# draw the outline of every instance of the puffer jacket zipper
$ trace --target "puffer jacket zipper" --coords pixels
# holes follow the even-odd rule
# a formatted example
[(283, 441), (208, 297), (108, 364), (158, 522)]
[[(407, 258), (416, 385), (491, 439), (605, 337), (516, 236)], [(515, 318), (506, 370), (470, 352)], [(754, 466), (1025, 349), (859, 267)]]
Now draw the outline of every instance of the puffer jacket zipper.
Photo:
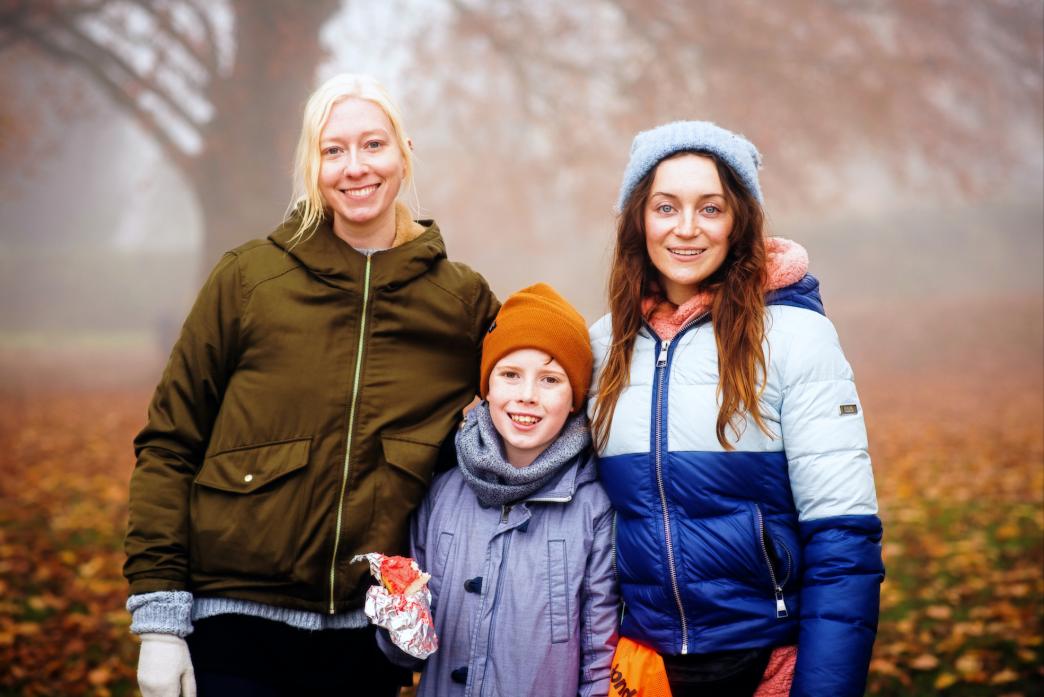
[(666, 405), (665, 382), (668, 371), (671, 354), (670, 348), (673, 342), (681, 337), (683, 333), (710, 315), (704, 313), (685, 324), (672, 339), (661, 340), (654, 330), (646, 324), (647, 331), (661, 344), (655, 365), (656, 373), (656, 389), (654, 395), (655, 412), (654, 453), (655, 470), (664, 523), (664, 531), (669, 574), (673, 594), (679, 614), (682, 635), (681, 654), (688, 654), (688, 631), (686, 615), (678, 582), (671, 529), (670, 514), (666, 496), (663, 475), (663, 424)]
[(335, 588), (336, 566), (342, 524), (344, 500), (350, 467), (350, 457), (357, 399), (359, 390), (368, 310), (370, 275), (372, 255), (367, 255), (364, 277), (363, 298), (351, 399), (349, 404), (345, 454), (344, 458), (340, 491), (338, 501), (334, 544), (331, 559), (329, 578), (329, 614), (335, 614)]
[(781, 582), (777, 582), (777, 576), (769, 555), (766, 543), (766, 534), (764, 518), (759, 505), (754, 504), (758, 527), (758, 540), (764, 561), (768, 569), (776, 599), (776, 618), (780, 619), (788, 617), (788, 611), (785, 604), (783, 593), (783, 587), (789, 578), (792, 564), (789, 551), (787, 550), (788, 559), (787, 574)]

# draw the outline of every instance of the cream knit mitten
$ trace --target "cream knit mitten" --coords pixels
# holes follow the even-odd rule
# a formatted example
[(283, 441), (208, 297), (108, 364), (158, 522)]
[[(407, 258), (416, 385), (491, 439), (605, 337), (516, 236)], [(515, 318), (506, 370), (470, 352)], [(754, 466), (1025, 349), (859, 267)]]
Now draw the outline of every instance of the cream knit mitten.
[(140, 635), (141, 643), (137, 675), (142, 697), (196, 697), (196, 688), (194, 674), (187, 642), (182, 638), (172, 634), (152, 633), (144, 633)]

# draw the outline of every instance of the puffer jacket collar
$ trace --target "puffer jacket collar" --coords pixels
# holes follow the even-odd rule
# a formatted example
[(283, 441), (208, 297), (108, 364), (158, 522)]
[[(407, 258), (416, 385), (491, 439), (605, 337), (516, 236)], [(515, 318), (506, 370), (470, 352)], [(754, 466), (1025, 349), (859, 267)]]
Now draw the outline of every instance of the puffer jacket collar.
[[(346, 290), (356, 290), (364, 277), (367, 257), (346, 244), (335, 235), (330, 218), (320, 221), (314, 229), (292, 246), (290, 240), (296, 231), (300, 218), (294, 214), (269, 235), (269, 240), (328, 284)], [(425, 229), (419, 236), (396, 247), (375, 253), (371, 265), (371, 285), (376, 288), (401, 286), (424, 274), (439, 260), (446, 258), (445, 246), (437, 225), (433, 220), (422, 220), (418, 223)]]

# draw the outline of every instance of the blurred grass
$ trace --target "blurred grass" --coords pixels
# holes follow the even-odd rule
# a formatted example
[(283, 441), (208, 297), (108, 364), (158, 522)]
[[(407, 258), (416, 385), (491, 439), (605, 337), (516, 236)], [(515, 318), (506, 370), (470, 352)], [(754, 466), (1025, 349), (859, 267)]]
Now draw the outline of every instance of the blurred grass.
[(102, 331), (94, 330), (71, 331), (60, 329), (32, 329), (28, 330), (0, 330), (0, 351), (48, 351), (59, 347), (69, 350), (95, 350), (116, 351), (120, 352), (147, 349), (151, 348), (156, 341), (155, 332), (140, 330)]

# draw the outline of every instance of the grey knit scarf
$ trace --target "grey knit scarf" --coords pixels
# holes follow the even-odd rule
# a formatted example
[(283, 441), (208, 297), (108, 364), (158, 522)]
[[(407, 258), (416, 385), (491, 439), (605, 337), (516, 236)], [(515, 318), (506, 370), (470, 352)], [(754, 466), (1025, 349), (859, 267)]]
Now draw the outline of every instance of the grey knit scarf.
[(487, 506), (500, 506), (516, 502), (535, 493), (555, 476), (590, 443), (590, 434), (583, 409), (568, 419), (558, 437), (526, 468), (517, 468), (507, 462), (503, 454), (502, 441), (492, 422), (487, 401), (483, 402), (470, 411), (456, 436), (456, 445), (459, 465), (465, 479), (481, 503)]

